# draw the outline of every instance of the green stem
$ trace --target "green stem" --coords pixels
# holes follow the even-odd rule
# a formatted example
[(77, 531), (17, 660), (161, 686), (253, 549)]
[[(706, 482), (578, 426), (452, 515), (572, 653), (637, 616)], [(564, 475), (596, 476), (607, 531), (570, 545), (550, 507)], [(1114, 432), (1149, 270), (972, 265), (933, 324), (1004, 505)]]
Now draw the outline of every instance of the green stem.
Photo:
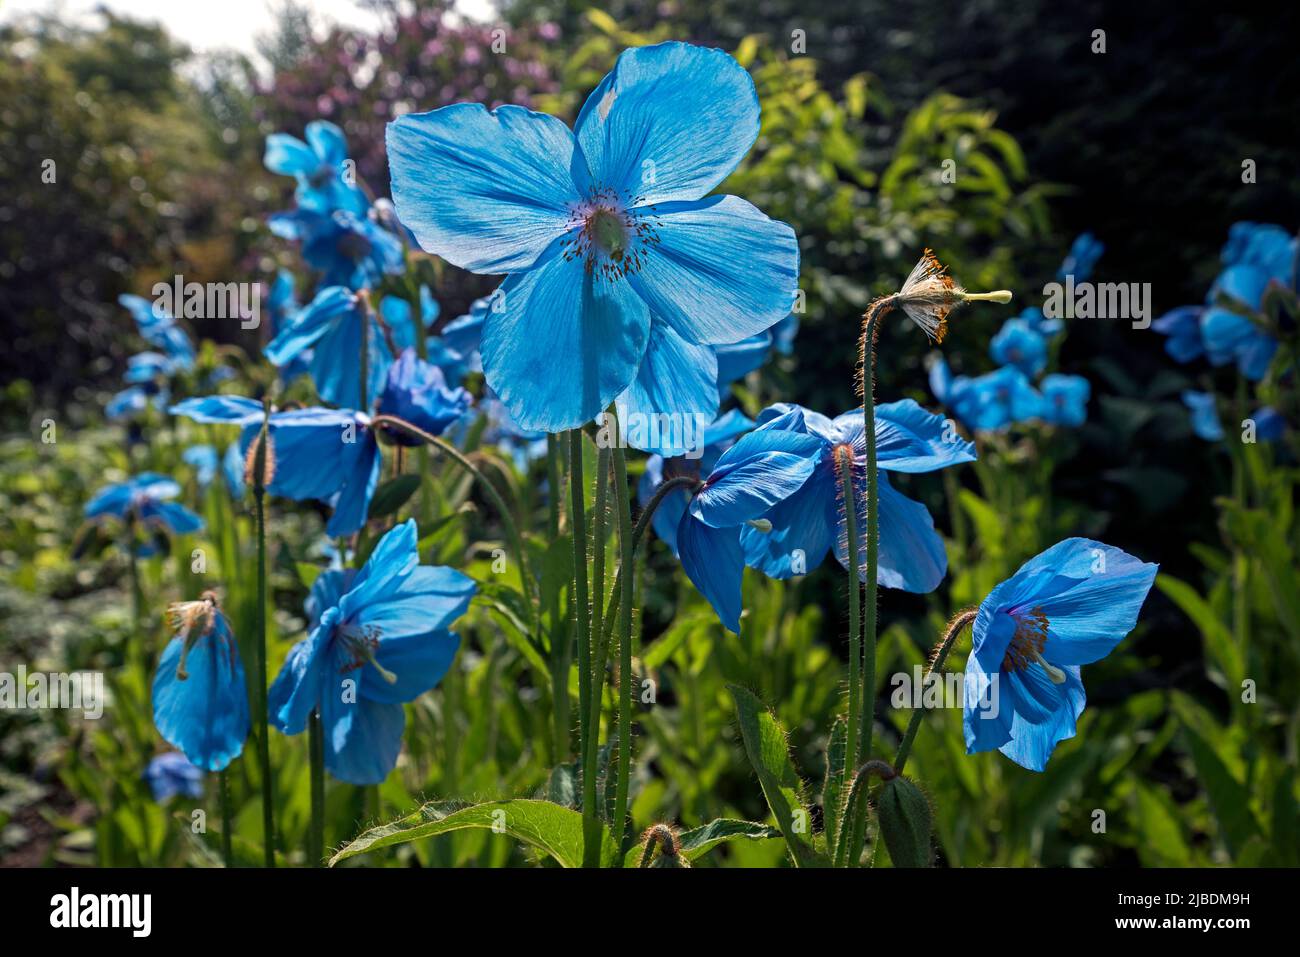
[(310, 714), (308, 728), (310, 760), (310, 786), (311, 830), (308, 845), (308, 864), (313, 867), (321, 866), (325, 850), (324, 827), (325, 802), (324, 791), (324, 756), (323, 735), (319, 713), (315, 710)]
[(619, 527), (620, 556), (619, 567), (628, 571), (621, 579), (622, 598), (620, 603), (619, 730), (618, 761), (613, 829), (614, 848), (621, 853), (626, 828), (631, 760), (632, 686), (632, 614), (635, 584), (634, 549), (625, 453), (621, 446), (616, 446), (613, 453), (615, 493)]
[[(605, 555), (606, 523), (608, 516), (608, 495), (611, 452), (610, 448), (598, 448), (593, 504), (591, 615), (592, 614), (591, 635), (602, 636), (605, 598)], [(603, 660), (593, 661), (593, 680), (603, 688)], [(598, 693), (594, 709), (598, 712), (601, 702)]]
[(600, 823), (597, 804), (596, 742), (599, 734), (599, 726), (593, 727), (588, 710), (592, 693), (592, 650), (590, 646), (590, 611), (588, 593), (585, 509), (583, 482), (583, 455), (581, 430), (569, 430), (571, 516), (574, 556), (573, 589), (572, 602), (578, 650), (580, 697), (580, 746), (582, 758), (583, 794), (583, 867), (598, 867), (600, 860)]
[(855, 764), (858, 760), (859, 729), (862, 723), (861, 712), (862, 703), (859, 690), (859, 670), (862, 659), (860, 641), (860, 613), (861, 580), (859, 562), (859, 544), (858, 517), (853, 478), (853, 452), (850, 448), (840, 447), (834, 451), (835, 465), (840, 477), (842, 506), (846, 524), (846, 547), (849, 563), (848, 573), (849, 591), (849, 657), (848, 712), (846, 730), (846, 754), (851, 756)]
[(231, 868), (233, 864), (232, 835), (232, 820), (229, 788), (228, 769), (222, 769), (218, 774), (218, 795), (222, 829), (221, 840), (221, 847), (223, 863), (226, 868)]
[[(833, 862), (835, 867), (847, 867), (851, 863), (856, 864), (861, 855), (861, 844), (865, 838), (865, 827), (867, 804), (867, 790), (871, 774), (876, 773), (885, 781), (897, 776), (897, 771), (883, 761), (872, 760), (864, 763), (855, 774), (848, 795), (845, 812), (840, 819), (840, 834), (836, 844), (836, 854)], [(850, 845), (855, 848), (853, 855), (848, 854)]]
[(271, 770), (269, 751), (269, 717), (267, 699), (267, 588), (265, 510), (264, 506), (269, 414), (269, 403), (264, 409), (264, 420), (254, 459), (253, 489), (255, 503), (257, 546), (257, 593), (255, 634), (254, 638), (256, 675), (254, 688), (257, 712), (259, 716), (258, 753), (262, 792), (264, 861), (266, 867), (275, 867), (273, 804)]
[[(570, 751), (570, 705), (568, 680), (570, 655), (570, 638), (566, 623), (560, 621), (558, 588), (544, 598), (548, 603), (551, 625), (550, 667), (554, 716), (554, 766), (564, 762)], [(551, 541), (559, 540), (561, 525), (561, 501), (563, 480), (561, 447), (556, 435), (547, 433), (547, 469), (549, 488), (549, 525)]]
[[(967, 625), (973, 623), (978, 613), (978, 609), (971, 608), (960, 612), (949, 621), (944, 636), (936, 648), (931, 664), (926, 673), (925, 683), (933, 673), (941, 673), (947, 657), (956, 639)], [(917, 732), (927, 710), (923, 707), (918, 707), (913, 710), (906, 730), (895, 757), (893, 764), (896, 771), (901, 774), (907, 762)]]
[(860, 744), (860, 760), (867, 760), (871, 754), (874, 719), (877, 618), (879, 515), (878, 479), (874, 405), (875, 346), (879, 320), (893, 308), (894, 297), (890, 296), (872, 301), (864, 316), (861, 349), (861, 380), (863, 397), (864, 433), (867, 454), (866, 467), (867, 498), (866, 517), (865, 617), (863, 631), (863, 723)]

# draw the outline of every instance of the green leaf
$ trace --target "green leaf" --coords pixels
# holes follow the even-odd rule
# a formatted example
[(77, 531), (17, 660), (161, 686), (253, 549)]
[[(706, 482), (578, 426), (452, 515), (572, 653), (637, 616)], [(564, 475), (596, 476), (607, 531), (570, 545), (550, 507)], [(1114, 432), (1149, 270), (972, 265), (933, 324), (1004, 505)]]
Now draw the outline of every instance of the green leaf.
[[(583, 843), (581, 812), (545, 801), (514, 799), (467, 806), (451, 802), (431, 802), (399, 820), (367, 830), (337, 851), (330, 860), (330, 866), (360, 854), (464, 829), (485, 829), (505, 834), (550, 856), (563, 867), (576, 868), (581, 866)], [(613, 838), (602, 828), (602, 863), (607, 866), (614, 860)]]
[(1190, 618), (1200, 631), (1204, 639), (1207, 653), (1222, 671), (1228, 688), (1240, 690), (1245, 674), (1245, 664), (1241, 649), (1225, 625), (1206, 601), (1188, 584), (1163, 572), (1156, 577), (1156, 585), (1168, 597)]
[(368, 514), (369, 520), (385, 517), (394, 513), (412, 496), (419, 486), (420, 480), (419, 476), (412, 474), (403, 474), (380, 485), (372, 499)]
[(794, 810), (806, 816), (800, 795), (803, 786), (790, 760), (785, 732), (775, 717), (756, 696), (741, 686), (729, 684), (728, 689), (735, 702), (743, 741), (750, 761), (759, 779), (764, 795), (797, 866), (817, 866), (819, 861), (806, 836), (796, 833), (794, 823)]
[[(780, 831), (765, 824), (733, 819), (717, 819), (706, 825), (683, 832), (678, 835), (679, 854), (689, 860), (698, 859), (721, 843), (740, 840), (771, 840), (782, 838)], [(644, 852), (645, 843), (641, 842), (626, 853), (623, 867), (637, 867)]]
[(1230, 854), (1235, 858), (1249, 840), (1260, 833), (1260, 828), (1249, 808), (1250, 796), (1245, 787), (1233, 777), (1220, 757), (1198, 733), (1185, 723), (1183, 733), (1199, 777), (1204, 785), (1209, 805), (1219, 826), (1220, 834)]

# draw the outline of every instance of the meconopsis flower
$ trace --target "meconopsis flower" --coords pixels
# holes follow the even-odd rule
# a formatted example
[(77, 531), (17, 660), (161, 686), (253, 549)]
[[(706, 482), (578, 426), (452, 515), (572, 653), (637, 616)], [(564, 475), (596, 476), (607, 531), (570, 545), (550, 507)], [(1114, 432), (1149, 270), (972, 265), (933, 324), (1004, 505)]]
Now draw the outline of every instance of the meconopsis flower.
[(796, 494), (814, 474), (819, 443), (814, 436), (773, 428), (761, 428), (747, 434), (722, 453), (680, 517), (676, 533), (676, 543), (683, 570), (714, 609), (723, 625), (738, 635), (742, 600), (741, 592), (745, 555), (742, 545), (742, 529), (763, 535), (770, 526), (765, 517), (778, 504)]
[(990, 357), (999, 364), (1013, 366), (1031, 378), (1039, 374), (1047, 364), (1047, 344), (1045, 338), (1024, 319), (1013, 318), (1006, 321), (990, 342)]
[(403, 246), (398, 238), (363, 214), (356, 214), (342, 209), (327, 213), (304, 209), (274, 214), (267, 219), (272, 233), (284, 239), (302, 242), (302, 258), (312, 267), (322, 272), (321, 286), (345, 286), (353, 290), (374, 287), (384, 275), (400, 273), (404, 267)]
[(85, 506), (84, 515), (90, 522), (99, 523), (112, 519), (124, 523), (129, 528), (139, 526), (150, 535), (141, 542), (133, 542), (135, 554), (143, 558), (155, 554), (159, 549), (155, 534), (188, 534), (204, 529), (203, 519), (181, 504), (169, 500), (180, 494), (180, 486), (169, 477), (148, 471), (126, 481), (107, 486), (98, 491)]
[(1103, 659), (1132, 629), (1158, 569), (1114, 547), (1083, 538), (1072, 538), (1055, 545), (1023, 565), (1013, 576), (995, 587), (980, 605), (973, 627), (972, 647), (965, 670), (964, 732), (968, 754), (995, 749), (1029, 770), (1043, 771), (1056, 744), (1075, 735), (1076, 723), (1087, 702), (1079, 667)]
[[(407, 348), (390, 368), (385, 386), (377, 401), (376, 414), (399, 418), (432, 435), (440, 435), (469, 410), (473, 400), (465, 388), (448, 388), (442, 370), (418, 357), (413, 348)], [(397, 428), (389, 428), (384, 431), (398, 444), (412, 446), (421, 445), (421, 440)]]
[(953, 376), (944, 358), (938, 355), (932, 362), (929, 372), (930, 390), (958, 421), (973, 431), (988, 431), (1004, 429), (1012, 425), (1044, 416), (1044, 398), (1033, 386), (1023, 372), (1013, 366), (1006, 366), (977, 377)]
[[(587, 100), (572, 131), (556, 118), (507, 105), (490, 112), (478, 104), (460, 103), (428, 113), (403, 115), (388, 125), (387, 146), (397, 212), (424, 249), (474, 273), (506, 273), (499, 305), (485, 316), (481, 350), (485, 379), (523, 428), (554, 431), (584, 425), (641, 377), (661, 390), (674, 410), (716, 411), (716, 365), (710, 346), (739, 341), (768, 328), (788, 314), (797, 283), (798, 251), (793, 231), (735, 196), (705, 196), (733, 170), (758, 136), (760, 106), (749, 74), (725, 53), (679, 42), (627, 50)], [(683, 370), (702, 370), (682, 383), (673, 378)]]
[(1041, 418), (1049, 424), (1079, 428), (1086, 420), (1088, 402), (1091, 390), (1089, 381), (1082, 376), (1059, 374), (1049, 374), (1040, 381), (1042, 399)]
[(460, 639), (447, 629), (467, 608), (475, 591), (475, 582), (451, 568), (419, 565), (416, 523), (410, 519), (384, 535), (361, 570), (324, 570), (316, 579), (307, 602), (309, 636), (293, 646), (269, 693), (269, 721), (284, 734), (302, 733), (313, 710), (321, 715), (325, 767), (335, 778), (354, 784), (380, 783), (396, 765), (404, 726), (403, 704), (437, 685), (453, 661)]
[(168, 607), (168, 622), (176, 634), (164, 650), (153, 683), (153, 720), (161, 736), (184, 754), (195, 766), (210, 771), (220, 771), (241, 753), (251, 725), (244, 672), (237, 644), (213, 592), (205, 592), (201, 600), (175, 603)]
[(1105, 250), (1105, 245), (1088, 231), (1077, 236), (1058, 271), (1058, 279), (1064, 281), (1067, 276), (1072, 276), (1076, 282), (1084, 282), (1090, 277), (1097, 262)]
[(119, 303), (130, 312), (142, 337), (152, 345), (161, 350), (172, 363), (175, 370), (187, 371), (193, 367), (195, 359), (195, 351), (189, 336), (161, 306), (136, 295), (124, 294), (119, 297)]
[(150, 787), (154, 802), (163, 803), (178, 794), (197, 799), (203, 796), (203, 771), (188, 760), (181, 752), (169, 751), (152, 758), (146, 768), (144, 776)]
[(305, 131), (306, 143), (286, 133), (273, 133), (267, 137), (264, 159), (264, 166), (273, 173), (293, 176), (298, 181), (295, 197), (299, 206), (305, 209), (328, 213), (340, 209), (360, 214), (365, 212), (368, 204), (364, 194), (355, 184), (355, 175), (349, 175), (346, 137), (335, 124), (320, 119), (307, 124)]
[(367, 400), (372, 403), (384, 385), (393, 357), (379, 322), (372, 317), (366, 322), (363, 314), (369, 307), (361, 295), (340, 286), (330, 286), (320, 290), (311, 302), (296, 315), (264, 350), (266, 356), (276, 367), (286, 367), (311, 349), (308, 364), (318, 394), (326, 401), (338, 407), (361, 408), (359, 357), (363, 323), (368, 330)]
[[(832, 548), (841, 565), (848, 568), (847, 531), (836, 458), (837, 449), (851, 453), (859, 529), (867, 529), (866, 442), (861, 409), (846, 412), (833, 420), (798, 405), (783, 403), (765, 409), (758, 417), (760, 428), (795, 432), (814, 438), (809, 455), (815, 471), (802, 487), (776, 504), (765, 517), (772, 525), (770, 532), (748, 527), (741, 533), (747, 563), (773, 578), (784, 579), (816, 569)], [(910, 399), (875, 406), (879, 513), (877, 582), (885, 587), (921, 593), (933, 591), (948, 569), (945, 548), (926, 507), (893, 490), (886, 473), (925, 473), (976, 459), (975, 446), (950, 430), (941, 416), (927, 412)], [(865, 556), (865, 535), (859, 534), (859, 549)], [(860, 566), (865, 575), (865, 558)]]
[[(1218, 442), (1224, 440), (1225, 432), (1217, 407), (1217, 400), (1213, 394), (1194, 390), (1183, 390), (1181, 400), (1190, 413), (1193, 432), (1200, 438), (1209, 442)], [(1281, 438), (1286, 428), (1285, 418), (1275, 409), (1267, 405), (1256, 410), (1246, 419), (1242, 421), (1243, 441), (1248, 441), (1245, 430), (1250, 429), (1254, 441), (1275, 441)]]

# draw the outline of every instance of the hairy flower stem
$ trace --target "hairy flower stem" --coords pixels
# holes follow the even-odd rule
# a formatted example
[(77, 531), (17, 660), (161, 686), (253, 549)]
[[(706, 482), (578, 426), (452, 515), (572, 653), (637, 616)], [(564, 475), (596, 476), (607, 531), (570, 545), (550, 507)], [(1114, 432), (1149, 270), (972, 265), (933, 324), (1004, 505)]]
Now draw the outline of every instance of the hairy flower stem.
[[(598, 448), (594, 492), (592, 585), (589, 604), (584, 608), (591, 617), (587, 641), (593, 645), (588, 657), (587, 712), (587, 735), (582, 757), (584, 792), (584, 827), (587, 801), (595, 810), (601, 802), (597, 792), (597, 773), (601, 714), (608, 644), (601, 613), (604, 601), (605, 526), (609, 482), (610, 448)], [(575, 575), (579, 568), (585, 579), (586, 565), (576, 566)], [(595, 863), (584, 862), (584, 866), (598, 866), (598, 855)], [(584, 856), (588, 847), (584, 843)]]
[[(953, 644), (962, 631), (975, 620), (979, 609), (971, 608), (957, 613), (949, 622), (941, 639), (934, 652), (924, 680), (928, 681), (931, 674), (941, 672)], [(916, 735), (927, 709), (920, 707), (913, 710), (907, 727), (893, 762), (895, 770), (901, 774), (905, 766)]]
[(619, 742), (614, 817), (612, 824), (615, 850), (621, 853), (626, 829), (631, 761), (632, 687), (632, 615), (636, 572), (625, 452), (621, 446), (614, 449), (614, 478), (620, 551), (619, 568), (626, 571), (620, 580), (622, 597), (619, 608), (620, 657), (618, 680), (619, 694)]
[(310, 762), (310, 793), (311, 825), (307, 856), (310, 867), (322, 866), (325, 851), (324, 828), (324, 765), (323, 736), (319, 711), (314, 710), (309, 717), (308, 727)]
[(593, 728), (588, 711), (591, 697), (592, 657), (588, 584), (582, 438), (581, 429), (569, 430), (571, 526), (574, 552), (572, 607), (578, 651), (580, 722), (580, 751), (582, 758), (583, 796), (583, 867), (598, 867), (600, 862), (600, 842), (601, 824), (598, 816), (597, 797), (596, 750), (594, 746), (599, 733), (598, 723)]
[[(840, 819), (840, 834), (836, 843), (835, 866), (840, 867), (856, 865), (861, 856), (861, 847), (865, 839), (866, 808), (868, 804), (867, 791), (870, 777), (874, 772), (884, 781), (897, 777), (898, 771), (883, 761), (872, 760), (864, 763), (855, 774), (848, 794), (845, 812)], [(855, 849), (849, 854), (850, 844)]]
[[(551, 594), (545, 596), (552, 628), (549, 661), (554, 719), (553, 765), (559, 765), (567, 759), (570, 749), (570, 719), (568, 681), (570, 654), (569, 632), (560, 619), (558, 590), (552, 590)], [(556, 541), (560, 535), (561, 511), (560, 504), (563, 479), (561, 450), (557, 436), (547, 433), (547, 468), (549, 491), (549, 528), (551, 541)]]
[(254, 684), (257, 712), (260, 716), (257, 745), (262, 791), (264, 862), (265, 867), (275, 867), (274, 846), (273, 794), (269, 748), (269, 712), (267, 700), (267, 574), (266, 563), (265, 496), (266, 462), (270, 407), (267, 401), (264, 405), (264, 420), (255, 455), (252, 484), (255, 504), (257, 544), (257, 590), (255, 635), (256, 679)]
[(233, 867), (232, 832), (232, 825), (228, 773), (228, 767), (218, 773), (217, 783), (219, 807), (221, 819), (221, 848), (223, 864), (227, 869)]
[(862, 722), (861, 711), (862, 704), (859, 689), (859, 671), (861, 663), (860, 613), (861, 585), (859, 559), (858, 513), (853, 480), (853, 452), (845, 448), (839, 448), (834, 451), (835, 465), (840, 478), (842, 505), (846, 522), (849, 593), (849, 656), (848, 711), (846, 730), (846, 754), (857, 760), (859, 729)]
[(653, 859), (656, 847), (660, 848), (662, 855), (670, 857), (678, 855), (679, 849), (676, 836), (668, 825), (658, 824), (647, 830), (644, 840), (644, 849), (637, 868), (645, 868), (649, 867)]

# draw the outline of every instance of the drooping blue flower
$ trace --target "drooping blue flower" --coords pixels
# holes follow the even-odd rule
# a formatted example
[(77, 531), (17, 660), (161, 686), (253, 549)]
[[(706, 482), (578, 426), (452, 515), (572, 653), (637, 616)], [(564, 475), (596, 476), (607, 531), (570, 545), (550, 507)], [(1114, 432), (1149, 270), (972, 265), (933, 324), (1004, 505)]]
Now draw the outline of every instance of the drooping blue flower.
[(742, 545), (742, 528), (760, 534), (752, 525), (795, 494), (809, 481), (816, 469), (820, 441), (812, 435), (774, 428), (761, 428), (746, 435), (722, 453), (680, 517), (676, 533), (676, 543), (683, 570), (714, 609), (723, 625), (738, 635), (742, 600), (741, 590), (746, 553)]
[(275, 214), (267, 219), (271, 232), (281, 238), (302, 243), (302, 256), (309, 265), (322, 272), (321, 286), (343, 286), (356, 290), (374, 287), (384, 275), (401, 273), (404, 267), (404, 252), (398, 238), (365, 216), (342, 210), (326, 213), (299, 209)]
[(396, 765), (404, 726), (403, 704), (437, 685), (452, 663), (460, 639), (447, 627), (466, 610), (476, 589), (473, 580), (450, 568), (419, 565), (416, 523), (410, 519), (384, 535), (361, 570), (325, 570), (317, 577), (306, 604), (310, 634), (293, 646), (270, 690), (268, 707), (271, 723), (284, 734), (302, 733), (313, 710), (321, 716), (325, 767), (335, 778), (358, 785), (380, 783)]
[(364, 213), (368, 204), (364, 194), (355, 184), (354, 169), (348, 165), (346, 137), (337, 126), (327, 121), (317, 120), (308, 124), (305, 131), (306, 143), (286, 133), (274, 133), (267, 137), (263, 164), (273, 173), (292, 176), (297, 180), (296, 199), (300, 207), (318, 212), (329, 213), (340, 209), (359, 214)]
[(992, 359), (1001, 365), (1013, 366), (1031, 378), (1038, 375), (1047, 364), (1047, 344), (1045, 338), (1025, 320), (1014, 318), (1006, 321), (990, 343), (990, 354)]
[(1042, 407), (1041, 416), (1048, 424), (1072, 427), (1082, 426), (1087, 419), (1087, 405), (1091, 392), (1089, 380), (1078, 375), (1049, 374), (1041, 380)]
[[(387, 140), (395, 206), (424, 249), (474, 273), (506, 273), (500, 305), (485, 316), (481, 352), (486, 380), (523, 428), (556, 431), (589, 422), (640, 377), (671, 396), (675, 409), (701, 411), (716, 403), (715, 365), (707, 346), (741, 341), (786, 317), (797, 284), (798, 250), (793, 231), (734, 196), (705, 196), (731, 172), (751, 146), (759, 129), (759, 105), (751, 77), (727, 54), (675, 42), (627, 50), (586, 102), (572, 132), (555, 118), (509, 105), (490, 112), (478, 104), (459, 103), (430, 113), (403, 115), (388, 125)], [(673, 373), (701, 368), (710, 373), (672, 383)]]
[[(776, 505), (765, 517), (773, 524), (770, 533), (747, 527), (741, 536), (748, 564), (779, 580), (806, 573), (819, 566), (832, 548), (841, 564), (848, 567), (847, 534), (840, 492), (840, 479), (834, 458), (837, 447), (847, 448), (853, 456), (855, 500), (859, 510), (859, 543), (865, 576), (866, 506), (867, 501), (865, 432), (861, 410), (847, 412), (833, 420), (797, 405), (779, 404), (764, 410), (759, 417), (760, 428), (790, 431), (817, 438), (811, 454), (815, 470), (804, 486)], [(943, 417), (925, 411), (911, 399), (877, 405), (875, 411), (879, 500), (878, 583), (885, 587), (923, 593), (935, 589), (947, 571), (946, 548), (926, 507), (894, 490), (887, 477), (889, 472), (912, 473), (928, 472), (976, 459), (975, 446), (947, 428)]]
[(1246, 265), (1259, 270), (1270, 278), (1295, 289), (1296, 275), (1297, 237), (1281, 226), (1270, 224), (1261, 224), (1243, 221), (1233, 224), (1229, 230), (1229, 238), (1221, 253), (1221, 259), (1225, 266)]
[(157, 803), (163, 803), (178, 794), (197, 799), (203, 796), (203, 771), (192, 763), (179, 751), (169, 751), (152, 758), (146, 768), (144, 776), (150, 787), (153, 798)]
[(1242, 313), (1259, 314), (1264, 293), (1270, 283), (1277, 279), (1254, 265), (1242, 263), (1228, 266), (1217, 278), (1207, 298), (1210, 304), (1200, 315), (1200, 330), (1206, 353), (1212, 365), (1220, 366), (1235, 361), (1240, 373), (1251, 381), (1258, 381), (1264, 377), (1278, 347), (1277, 341), (1250, 316)]
[[(406, 348), (390, 369), (387, 380), (376, 407), (376, 413), (398, 417), (433, 435), (440, 435), (469, 410), (473, 400), (465, 388), (448, 388), (442, 370), (418, 357), (413, 348)], [(422, 444), (420, 440), (398, 429), (391, 429), (387, 432), (398, 444), (412, 446)]]
[(130, 312), (142, 337), (149, 343), (162, 351), (172, 362), (176, 370), (187, 371), (194, 366), (195, 351), (189, 336), (162, 307), (138, 295), (124, 294), (118, 298), (119, 303)]
[[(657, 454), (650, 456), (646, 463), (644, 472), (638, 483), (638, 502), (643, 508), (647, 505), (660, 485), (667, 479), (681, 475), (698, 478), (711, 473), (719, 457), (739, 436), (753, 428), (755, 423), (739, 410), (733, 409), (719, 417), (704, 430), (703, 448), (699, 458), (692, 459), (682, 456), (666, 458)], [(677, 529), (690, 501), (690, 495), (685, 488), (677, 488), (668, 493), (651, 517), (651, 527), (678, 557)]]
[(1205, 354), (1205, 347), (1201, 335), (1200, 320), (1205, 308), (1200, 306), (1180, 306), (1152, 321), (1152, 327), (1155, 331), (1168, 337), (1165, 346), (1166, 352), (1179, 363), (1186, 363), (1194, 360)]
[[(264, 350), (267, 357), (274, 365), (283, 367), (310, 349), (309, 368), (318, 393), (326, 402), (345, 408), (360, 408), (360, 349), (364, 312), (368, 307), (362, 297), (344, 287), (331, 286), (321, 289), (314, 298)], [(384, 386), (393, 357), (379, 322), (372, 317), (367, 324), (368, 332), (367, 401), (372, 403)]]
[(996, 430), (1044, 416), (1043, 397), (1032, 385), (1024, 373), (1010, 365), (977, 377), (953, 376), (945, 360), (938, 356), (930, 367), (929, 376), (931, 389), (935, 396), (960, 423), (975, 431)]
[[(181, 504), (169, 500), (180, 494), (180, 486), (172, 479), (156, 473), (146, 472), (120, 483), (111, 484), (99, 490), (84, 507), (84, 518), (93, 522), (102, 522), (111, 519), (130, 524), (138, 523), (147, 533), (188, 534), (203, 530), (204, 520)], [(157, 546), (151, 537), (136, 544), (136, 554), (144, 558), (157, 552)]]
[(1043, 771), (1056, 744), (1075, 735), (1077, 720), (1087, 702), (1079, 667), (1103, 659), (1132, 629), (1159, 567), (1139, 560), (1119, 549), (1088, 539), (1072, 538), (1055, 545), (1027, 562), (1011, 577), (994, 588), (981, 604), (973, 627), (972, 648), (965, 670), (964, 732), (968, 754), (997, 749), (1013, 761), (1030, 770)]
[(1058, 270), (1058, 279), (1063, 281), (1071, 274), (1076, 282), (1084, 282), (1090, 277), (1098, 260), (1105, 250), (1105, 245), (1088, 231), (1079, 235), (1074, 241), (1069, 252)]
[(211, 591), (199, 600), (172, 604), (168, 610), (168, 621), (175, 634), (162, 653), (153, 684), (153, 712), (155, 726), (164, 739), (184, 753), (193, 764), (207, 771), (220, 771), (241, 753), (250, 729), (250, 715), (243, 667), (236, 640)]

